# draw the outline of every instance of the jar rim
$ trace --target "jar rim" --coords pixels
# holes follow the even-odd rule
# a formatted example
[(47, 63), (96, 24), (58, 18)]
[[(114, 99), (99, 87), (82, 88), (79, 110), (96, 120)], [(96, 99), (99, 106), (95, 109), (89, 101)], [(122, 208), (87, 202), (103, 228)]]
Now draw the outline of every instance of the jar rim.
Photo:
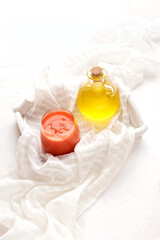
[(74, 117), (71, 111), (68, 110), (64, 108), (55, 108), (51, 109), (44, 113), (41, 119), (41, 125), (42, 123), (42, 122), (47, 115), (53, 112), (66, 112), (70, 114), (72, 118), (73, 122), (74, 121)]

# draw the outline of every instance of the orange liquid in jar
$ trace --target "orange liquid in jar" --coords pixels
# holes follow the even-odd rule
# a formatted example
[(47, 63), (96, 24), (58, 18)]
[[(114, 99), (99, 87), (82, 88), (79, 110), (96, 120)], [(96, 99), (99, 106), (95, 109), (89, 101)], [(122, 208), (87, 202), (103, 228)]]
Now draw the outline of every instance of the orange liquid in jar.
[(79, 142), (80, 138), (80, 132), (77, 124), (72, 114), (68, 111), (64, 109), (54, 109), (49, 111), (44, 115), (42, 119), (41, 132), (41, 139), (43, 147), (45, 151), (45, 152), (50, 153), (55, 156), (68, 153), (73, 152), (76, 145)]

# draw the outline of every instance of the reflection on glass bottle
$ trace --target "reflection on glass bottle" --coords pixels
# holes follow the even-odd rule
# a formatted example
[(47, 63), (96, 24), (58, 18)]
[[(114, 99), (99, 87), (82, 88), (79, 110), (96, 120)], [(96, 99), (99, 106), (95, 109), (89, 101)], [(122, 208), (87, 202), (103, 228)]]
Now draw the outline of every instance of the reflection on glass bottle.
[(116, 87), (107, 77), (105, 70), (97, 66), (95, 67), (94, 67), (88, 72), (88, 76), (89, 80), (88, 81), (84, 86), (80, 88), (78, 95), (77, 101), (79, 109), (84, 116), (89, 120), (99, 123), (100, 122), (106, 123), (115, 115), (119, 108), (120, 102), (120, 100), (118, 90)]

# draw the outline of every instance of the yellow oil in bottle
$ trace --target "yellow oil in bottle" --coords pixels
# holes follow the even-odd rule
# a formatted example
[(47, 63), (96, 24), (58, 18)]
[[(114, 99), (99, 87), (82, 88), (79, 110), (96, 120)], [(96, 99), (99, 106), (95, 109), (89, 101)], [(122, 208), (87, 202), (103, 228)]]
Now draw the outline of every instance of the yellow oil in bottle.
[(88, 119), (95, 122), (107, 122), (114, 116), (118, 109), (120, 104), (119, 94), (118, 91), (114, 85), (108, 80), (107, 79), (106, 74), (103, 69), (102, 69), (98, 67), (93, 67), (90, 71), (88, 75), (89, 79), (88, 83), (87, 83), (81, 88), (80, 89), (78, 95), (77, 102), (79, 109), (84, 116)]

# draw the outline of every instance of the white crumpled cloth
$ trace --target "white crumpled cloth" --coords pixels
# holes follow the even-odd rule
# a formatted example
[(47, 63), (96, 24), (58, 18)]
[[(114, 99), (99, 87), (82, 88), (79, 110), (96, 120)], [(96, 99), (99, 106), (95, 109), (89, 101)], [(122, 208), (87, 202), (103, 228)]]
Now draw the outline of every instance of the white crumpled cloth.
[[(124, 28), (109, 32), (110, 40), (112, 36), (114, 41), (106, 46), (108, 36), (108, 32), (103, 32), (101, 38), (96, 39), (98, 47), (93, 51), (88, 52), (77, 58), (70, 59), (56, 74), (51, 67), (46, 68), (35, 85), (35, 94), (26, 98), (18, 107), (14, 108), (15, 114), (21, 133), (18, 143), (16, 155), (17, 165), (17, 173), (10, 173), (0, 181), (0, 202), (0, 240), (28, 240), (32, 239), (37, 240), (79, 240), (84, 239), (84, 235), (77, 222), (78, 217), (90, 206), (94, 203), (98, 196), (103, 192), (120, 169), (131, 150), (136, 137), (141, 136), (146, 129), (142, 120), (130, 96), (130, 92), (129, 88), (132, 89), (142, 82), (144, 73), (150, 69), (160, 65), (154, 53), (154, 44), (151, 37), (158, 28), (150, 28), (149, 30), (135, 29), (131, 27), (129, 28)], [(114, 118), (108, 127), (96, 133), (94, 128), (90, 122), (84, 120), (77, 107), (76, 101), (78, 90), (80, 85), (86, 77), (84, 73), (88, 68), (98, 64), (105, 68), (110, 78), (115, 80), (119, 88), (121, 101), (121, 113)], [(41, 116), (48, 110), (57, 107), (61, 107), (72, 111), (78, 123), (81, 134), (81, 141), (76, 145), (75, 152), (65, 155), (57, 157), (44, 153), (41, 148), (40, 135)]]

